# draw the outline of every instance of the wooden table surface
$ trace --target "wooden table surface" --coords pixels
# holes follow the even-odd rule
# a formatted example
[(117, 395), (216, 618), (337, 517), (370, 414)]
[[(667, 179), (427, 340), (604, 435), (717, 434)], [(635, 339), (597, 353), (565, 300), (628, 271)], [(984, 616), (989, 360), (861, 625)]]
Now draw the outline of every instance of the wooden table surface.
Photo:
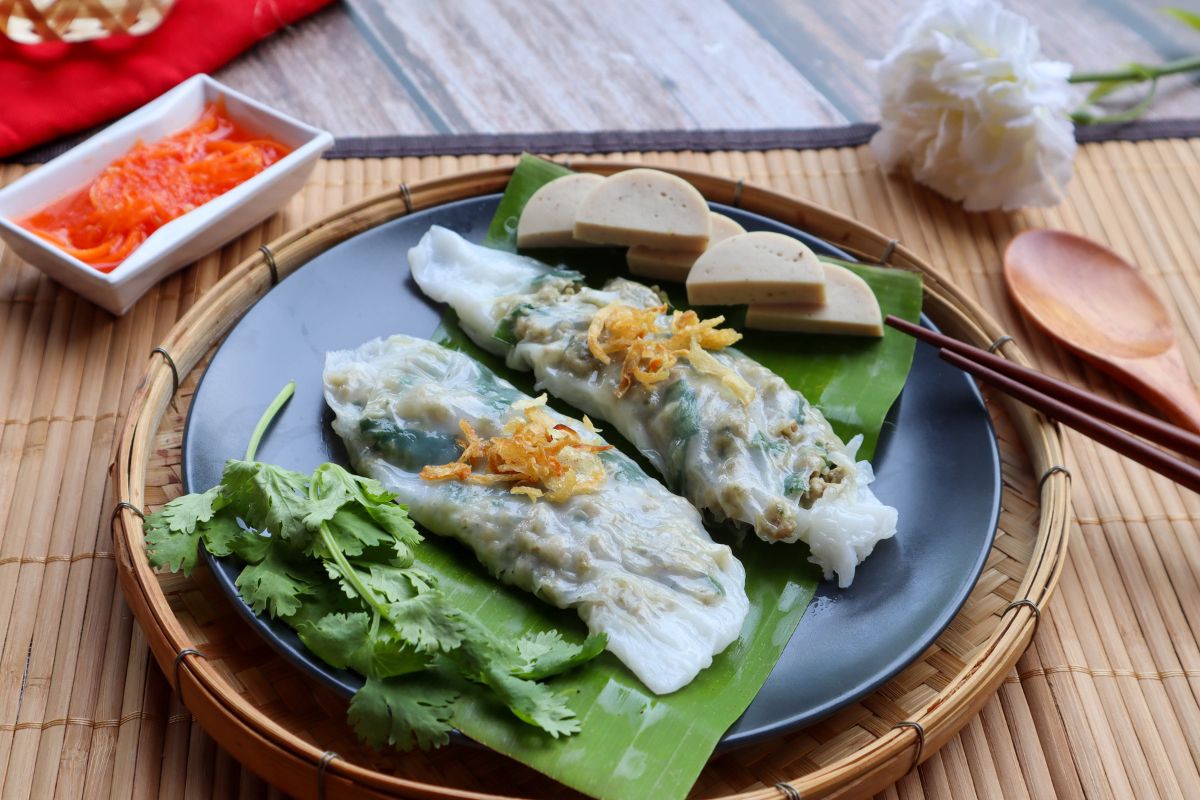
[[(899, 20), (918, 6), (921, 0), (600, 0), (566, 3), (543, 0), (443, 0), (439, 2), (345, 0), (273, 36), (216, 74), (218, 78), (342, 136), (356, 135), (671, 129), (748, 129), (831, 126), (878, 119), (875, 81), (867, 61), (882, 55), (894, 39)], [(1200, 12), (1200, 0), (1005, 0), (1005, 4), (1038, 24), (1045, 55), (1090, 71), (1134, 61), (1155, 63), (1200, 52), (1200, 33), (1161, 12), (1165, 4)], [(1200, 116), (1200, 77), (1175, 77), (1163, 81), (1152, 115), (1162, 117)]]

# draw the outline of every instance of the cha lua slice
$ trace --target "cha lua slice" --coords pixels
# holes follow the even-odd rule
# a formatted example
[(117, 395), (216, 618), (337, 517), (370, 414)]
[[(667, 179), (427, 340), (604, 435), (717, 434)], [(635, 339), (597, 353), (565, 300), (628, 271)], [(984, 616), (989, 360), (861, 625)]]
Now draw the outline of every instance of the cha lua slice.
[(826, 299), (825, 304), (750, 304), (746, 314), (746, 327), (754, 329), (874, 337), (883, 337), (882, 316), (878, 301), (867, 282), (846, 268), (831, 264), (821, 264), (825, 271)]
[(526, 204), (519, 219), (517, 231), (517, 245), (521, 248), (566, 247), (586, 246), (589, 244), (573, 238), (576, 212), (582, 200), (598, 185), (604, 181), (603, 176), (587, 173), (575, 173), (550, 181), (535, 192)]
[(703, 195), (688, 182), (677, 176), (658, 170), (637, 168), (615, 173), (596, 186), (581, 202), (576, 213), (574, 238), (585, 242), (626, 246), (643, 245), (656, 248), (701, 251), (707, 246), (710, 235), (709, 209)]
[[(630, 272), (636, 276), (682, 283), (686, 281), (689, 272), (696, 261), (704, 251), (674, 250), (667, 250), (638, 245), (627, 250), (626, 258)], [(710, 236), (708, 248), (729, 237), (745, 232), (744, 228), (737, 222), (722, 214), (710, 212)]]
[(708, 249), (696, 260), (687, 277), (688, 303), (695, 305), (736, 305), (762, 303), (806, 303), (823, 304), (825, 300), (825, 276), (820, 262), (810, 248), (795, 238), (774, 232), (756, 231), (729, 237)]

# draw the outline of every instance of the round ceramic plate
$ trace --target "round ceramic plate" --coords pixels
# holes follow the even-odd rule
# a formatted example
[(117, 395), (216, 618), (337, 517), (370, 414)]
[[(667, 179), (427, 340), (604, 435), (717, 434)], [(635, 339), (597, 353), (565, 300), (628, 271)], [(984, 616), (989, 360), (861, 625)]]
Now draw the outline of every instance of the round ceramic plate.
[[(899, 533), (881, 544), (857, 571), (853, 586), (845, 590), (823, 582), (776, 667), (746, 712), (726, 733), (723, 746), (740, 744), (809, 723), (871, 692), (919, 656), (951, 621), (975, 584), (990, 549), (998, 518), (1001, 487), (998, 449), (987, 411), (971, 379), (938, 359), (929, 348), (918, 346), (908, 382), (885, 424), (874, 460), (876, 496), (899, 511)], [(423, 296), (408, 276), (405, 254), (433, 224), (441, 224), (475, 241), (482, 240), (500, 197), (495, 195), (463, 200), (408, 215), (365, 232), (319, 255), (264, 296), (230, 332), (205, 372), (191, 404), (183, 445), (184, 484), (187, 491), (202, 491), (218, 482), (226, 458), (239, 455), (267, 399), (289, 380), (298, 379), (296, 394), (259, 449), (258, 458), (306, 472), (327, 460), (349, 465), (342, 445), (330, 427), (320, 381), (325, 351), (355, 347), (368, 339), (399, 333), (430, 337), (441, 320), (441, 309)], [(219, 582), (241, 613), (284, 657), (348, 695), (362, 684), (358, 675), (330, 668), (310, 654), (288, 626), (255, 616), (239, 597), (233, 583), (241, 567), (234, 559), (208, 559)], [(835, 248), (781, 223), (729, 207), (712, 205), (750, 230), (774, 230), (803, 239), (818, 253), (847, 257)]]

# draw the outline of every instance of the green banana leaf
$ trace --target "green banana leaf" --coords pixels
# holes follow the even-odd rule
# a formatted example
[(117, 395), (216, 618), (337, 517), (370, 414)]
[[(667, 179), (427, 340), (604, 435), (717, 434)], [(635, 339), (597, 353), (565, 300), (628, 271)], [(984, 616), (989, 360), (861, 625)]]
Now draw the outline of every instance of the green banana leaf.
[[(802, 545), (769, 545), (750, 536), (739, 545), (727, 531), (713, 528), (714, 538), (729, 543), (745, 566), (751, 609), (740, 637), (688, 686), (668, 696), (654, 696), (609, 652), (552, 682), (556, 689), (566, 692), (583, 725), (580, 734), (557, 740), (515, 720), (507, 710), (481, 693), (455, 717), (455, 724), (470, 737), (569, 786), (599, 798), (651, 797), (668, 800), (685, 797), (724, 732), (744, 711), (767, 678), (802, 617), (821, 577)], [(890, 331), (880, 342), (833, 337), (751, 334), (739, 345), (821, 406), (844, 438), (861, 432), (866, 440), (862, 454), (869, 458), (885, 414), (903, 385), (913, 356), (913, 340)], [(502, 637), (555, 626), (567, 640), (581, 641), (587, 632), (575, 613), (553, 608), (492, 579), (465, 547), (434, 537), (422, 549), (422, 563), (439, 576), (440, 585), (452, 601)], [(491, 246), (514, 250), (516, 223), (524, 204), (540, 186), (568, 171), (542, 159), (524, 157), (511, 179), (485, 240)], [(874, 288), (883, 310), (914, 321), (919, 315), (922, 294), (919, 278), (908, 273), (851, 265)], [(545, 257), (580, 269), (596, 284), (624, 270), (623, 252), (611, 249), (558, 251)], [(450, 311), (435, 339), (469, 353), (527, 392), (533, 391), (530, 375), (509, 371), (500, 360), (475, 347), (460, 331)], [(669, 292), (673, 303), (685, 307), (681, 286)], [(632, 449), (610, 430), (604, 435), (628, 452)], [(737, 328), (744, 310), (726, 313)]]
[[(755, 539), (736, 551), (747, 571), (747, 592), (752, 607), (741, 636), (689, 685), (668, 696), (655, 696), (609, 652), (550, 682), (556, 691), (565, 692), (582, 725), (579, 734), (557, 740), (519, 721), (493, 697), (481, 693), (461, 704), (453, 722), (465, 735), (584, 793), (605, 800), (635, 798), (684, 799), (725, 730), (742, 714), (766, 679), (798, 624), (820, 578), (819, 570), (805, 561), (806, 553), (798, 549), (795, 560), (779, 558), (780, 545), (772, 546)], [(574, 612), (560, 610), (492, 579), (465, 547), (421, 547), (421, 564), (435, 573), (450, 602), (466, 611), (502, 638), (519, 636), (529, 631), (557, 628), (566, 640), (581, 643), (587, 631)]]

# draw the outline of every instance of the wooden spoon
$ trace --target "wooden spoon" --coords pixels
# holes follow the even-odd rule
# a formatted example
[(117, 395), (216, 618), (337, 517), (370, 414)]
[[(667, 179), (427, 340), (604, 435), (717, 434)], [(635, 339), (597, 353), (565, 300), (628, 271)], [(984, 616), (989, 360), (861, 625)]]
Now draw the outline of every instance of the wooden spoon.
[(1035, 228), (1021, 233), (1009, 244), (1004, 256), (1005, 276), (1009, 291), (1021, 311), (1048, 335), (1130, 388), (1166, 414), (1173, 422), (1200, 433), (1200, 392), (1188, 375), (1167, 310), (1133, 265), (1112, 251), (1092, 240), (1062, 231)]

